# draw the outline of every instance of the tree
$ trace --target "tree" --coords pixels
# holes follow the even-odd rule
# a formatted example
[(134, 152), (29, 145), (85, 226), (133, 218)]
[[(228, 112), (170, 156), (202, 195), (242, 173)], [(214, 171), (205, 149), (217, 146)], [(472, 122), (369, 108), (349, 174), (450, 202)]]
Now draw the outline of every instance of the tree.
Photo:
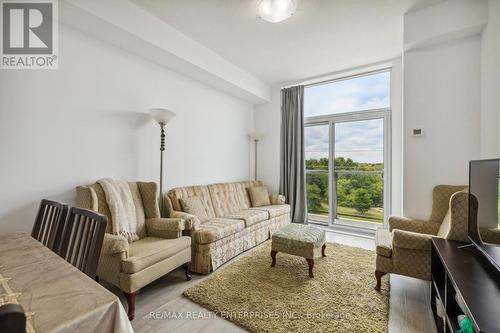
[(320, 188), (315, 184), (307, 184), (307, 194), (308, 210), (312, 212), (320, 212), (321, 208), (321, 201)]
[(356, 188), (351, 194), (351, 201), (353, 206), (357, 211), (361, 213), (365, 213), (371, 208), (372, 204), (372, 199), (370, 194), (369, 191), (363, 188)]
[[(355, 208), (358, 212), (365, 213), (372, 207), (383, 207), (383, 176), (380, 174), (371, 174), (349, 173), (349, 171), (379, 171), (383, 170), (383, 163), (363, 163), (355, 162), (350, 158), (340, 157), (335, 158), (334, 164), (335, 168), (337, 205), (341, 207), (346, 207)], [(329, 162), (328, 158), (323, 157), (318, 159), (310, 159), (306, 160), (306, 169), (310, 170), (307, 174), (308, 196), (312, 195), (312, 202), (309, 203), (309, 210), (313, 207), (321, 209), (323, 207), (328, 206), (329, 186), (329, 174), (326, 172), (329, 168)], [(312, 194), (309, 193), (309, 185), (317, 186), (312, 191), (319, 189), (319, 200), (316, 193)]]

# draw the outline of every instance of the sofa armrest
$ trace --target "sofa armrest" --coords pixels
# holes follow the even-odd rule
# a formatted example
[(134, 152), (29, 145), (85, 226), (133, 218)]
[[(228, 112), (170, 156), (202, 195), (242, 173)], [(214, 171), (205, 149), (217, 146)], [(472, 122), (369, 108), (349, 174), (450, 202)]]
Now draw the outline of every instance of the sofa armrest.
[(88, 186), (77, 186), (76, 189), (76, 207), (83, 208), (95, 211), (98, 211), (98, 202), (97, 195), (95, 191), (92, 187)]
[(431, 251), (431, 243), (432, 235), (425, 234), (406, 231), (395, 229), (393, 232), (393, 236), (392, 240), (393, 248), (400, 248), (416, 250)]
[(120, 235), (114, 235), (109, 233), (105, 233), (102, 247), (101, 254), (106, 255), (113, 255), (123, 253), (128, 257), (129, 245), (127, 239)]
[(177, 211), (172, 211), (171, 213), (171, 217), (174, 218), (179, 218), (184, 219), (185, 223), (185, 230), (189, 231), (190, 230), (197, 230), (201, 222), (197, 216), (183, 212)]
[(272, 206), (273, 205), (278, 205), (285, 204), (286, 199), (284, 195), (278, 194), (271, 194), (269, 197)]
[(418, 233), (425, 234), (435, 235), (439, 228), (439, 224), (434, 223), (425, 221), (421, 221), (419, 220), (400, 217), (391, 216), (389, 219), (389, 230), (392, 231), (396, 229), (401, 230)]
[(182, 236), (182, 232), (185, 228), (185, 221), (180, 218), (150, 218), (146, 220), (146, 227), (148, 236), (164, 238), (169, 239), (178, 238)]

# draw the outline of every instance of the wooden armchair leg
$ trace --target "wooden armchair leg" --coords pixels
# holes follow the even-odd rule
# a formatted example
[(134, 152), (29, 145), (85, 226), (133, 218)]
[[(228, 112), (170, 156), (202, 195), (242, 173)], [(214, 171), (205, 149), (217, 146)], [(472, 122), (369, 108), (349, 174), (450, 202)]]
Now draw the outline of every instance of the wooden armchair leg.
[(381, 285), (381, 279), (384, 275), (388, 274), (387, 273), (379, 271), (376, 270), (375, 273), (376, 280), (376, 284), (374, 288), (376, 291), (380, 291)]
[(128, 305), (128, 317), (131, 322), (134, 319), (135, 315), (135, 304), (137, 296), (139, 292), (139, 290), (136, 291), (131, 293), (126, 293), (124, 292)]
[(191, 262), (188, 262), (185, 266), (185, 276), (187, 281), (190, 281), (192, 277), (190, 274), (190, 270)]

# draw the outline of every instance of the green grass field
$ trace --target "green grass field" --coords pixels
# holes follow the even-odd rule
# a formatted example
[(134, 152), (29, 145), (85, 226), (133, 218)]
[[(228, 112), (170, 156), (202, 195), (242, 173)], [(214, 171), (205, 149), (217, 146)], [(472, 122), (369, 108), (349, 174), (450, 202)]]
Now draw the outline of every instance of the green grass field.
[(357, 211), (357, 210), (353, 208), (337, 206), (337, 215), (339, 218), (354, 219), (352, 220), (367, 221), (372, 222), (383, 223), (383, 210), (380, 208), (372, 208), (365, 213), (361, 213)]
[[(337, 206), (337, 217), (340, 218), (362, 221), (381, 223), (383, 223), (383, 218), (384, 216), (382, 208), (371, 208), (370, 210), (363, 214), (359, 212), (353, 208)], [(321, 211), (309, 211), (309, 213), (317, 214), (322, 215), (328, 215), (328, 204), (322, 202), (322, 207)]]

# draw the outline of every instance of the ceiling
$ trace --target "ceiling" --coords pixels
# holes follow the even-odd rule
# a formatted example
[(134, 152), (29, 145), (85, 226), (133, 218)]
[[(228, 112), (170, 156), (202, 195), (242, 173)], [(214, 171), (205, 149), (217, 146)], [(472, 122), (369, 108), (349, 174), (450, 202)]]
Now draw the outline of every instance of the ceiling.
[(274, 24), (264, 21), (258, 17), (256, 7), (259, 0), (133, 0), (133, 2), (189, 37), (197, 41), (254, 76), (270, 84), (308, 78), (358, 66), (390, 59), (401, 54), (403, 34), (403, 26), (402, 15), (409, 10), (441, 0), (300, 0), (295, 15), (283, 22)]

